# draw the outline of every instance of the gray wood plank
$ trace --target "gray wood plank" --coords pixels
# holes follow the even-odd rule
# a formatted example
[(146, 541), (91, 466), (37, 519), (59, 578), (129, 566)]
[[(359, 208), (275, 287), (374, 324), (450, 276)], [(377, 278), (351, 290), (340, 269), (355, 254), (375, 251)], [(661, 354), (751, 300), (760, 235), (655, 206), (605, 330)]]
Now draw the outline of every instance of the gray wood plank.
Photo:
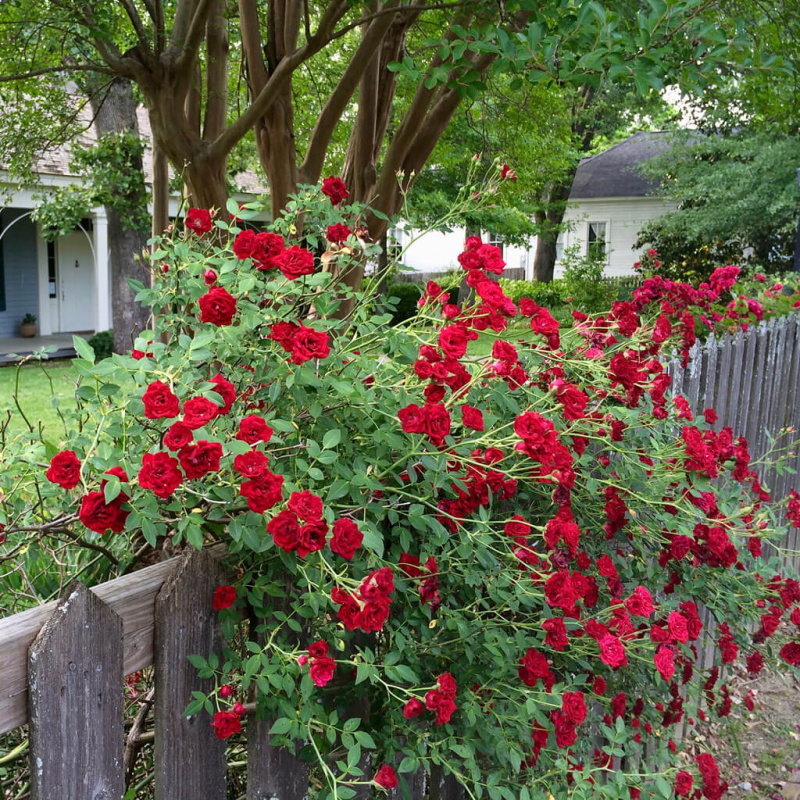
[(723, 427), (730, 426), (729, 411), (729, 385), (731, 365), (731, 336), (727, 331), (720, 340), (718, 351), (716, 376), (712, 369), (707, 378), (709, 385), (713, 385), (714, 397), (714, 406), (719, 418), (714, 427), (717, 431)]
[(206, 658), (213, 652), (220, 652), (222, 640), (218, 616), (211, 608), (215, 589), (226, 582), (220, 565), (207, 551), (191, 551), (173, 571), (156, 598), (154, 652), (155, 674), (155, 793), (157, 797), (172, 800), (226, 800), (226, 744), (214, 734), (209, 715), (204, 710), (188, 718), (183, 714), (191, 700), (193, 691), (208, 693), (213, 687), (212, 679), (198, 679), (197, 671), (188, 661), (188, 655), (201, 655)]
[(251, 719), (248, 723), (247, 738), (247, 800), (303, 800), (308, 797), (308, 764), (301, 761), (287, 748), (273, 746), (270, 741), (269, 731), (275, 721)]
[(123, 686), (122, 623), (119, 617), (82, 584), (73, 582), (31, 646), (29, 652), (31, 788), (31, 800), (120, 800), (123, 795)]

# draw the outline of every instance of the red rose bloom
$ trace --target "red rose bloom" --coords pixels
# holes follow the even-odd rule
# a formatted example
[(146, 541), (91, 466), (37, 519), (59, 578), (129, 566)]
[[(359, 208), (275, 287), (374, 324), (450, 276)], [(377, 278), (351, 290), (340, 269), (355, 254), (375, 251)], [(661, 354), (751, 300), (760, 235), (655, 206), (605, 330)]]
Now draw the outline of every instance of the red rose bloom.
[(627, 665), (627, 658), (624, 646), (618, 637), (608, 634), (599, 639), (601, 661), (614, 669)]
[(256, 234), (253, 230), (247, 229), (239, 233), (233, 243), (233, 251), (239, 260), (244, 260), (251, 256), (256, 242)]
[(236, 438), (249, 444), (254, 445), (260, 442), (268, 442), (273, 435), (273, 431), (263, 418), (257, 415), (248, 415), (241, 420)]
[(81, 506), (79, 512), (79, 519), (88, 529), (101, 534), (105, 534), (109, 530), (115, 533), (122, 533), (129, 512), (121, 509), (121, 505), (124, 501), (121, 495), (110, 504), (106, 504), (103, 492), (90, 492), (82, 498)]
[(662, 678), (667, 682), (671, 679), (675, 672), (674, 654), (669, 646), (661, 644), (655, 655), (654, 662)]
[(326, 655), (312, 659), (309, 671), (310, 676), (313, 682), (316, 686), (323, 687), (332, 679), (335, 668), (335, 662), (333, 658)]
[(322, 517), (323, 507), (321, 498), (306, 490), (302, 492), (293, 492), (288, 502), (288, 508), (293, 512), (301, 519), (307, 522), (312, 521), (319, 521)]
[(295, 514), (288, 510), (283, 510), (267, 524), (267, 530), (271, 534), (276, 545), (289, 552), (296, 550), (299, 542), (299, 525), (298, 520)]
[(239, 715), (233, 712), (223, 711), (217, 711), (212, 723), (216, 736), (220, 739), (226, 739), (242, 730), (241, 719)]
[(178, 398), (170, 389), (166, 384), (160, 381), (155, 381), (149, 385), (142, 398), (145, 409), (145, 415), (148, 419), (169, 418), (177, 416), (180, 411), (180, 403)]
[(278, 259), (277, 264), (281, 272), (287, 279), (292, 280), (305, 275), (313, 274), (314, 270), (314, 260), (313, 253), (296, 245), (285, 250)]
[(237, 592), (234, 586), (223, 585), (216, 588), (214, 594), (212, 604), (214, 610), (217, 611), (229, 608), (233, 605), (237, 598)]
[(256, 513), (263, 513), (274, 506), (282, 500), (282, 488), (284, 477), (267, 471), (266, 473), (242, 484), (240, 488), (240, 495), (246, 498), (248, 507)]
[(469, 405), (461, 405), (461, 414), (464, 427), (481, 432), (485, 430), (483, 415), (480, 410)]
[(425, 709), (425, 707), (421, 700), (417, 698), (413, 698), (407, 702), (403, 710), (403, 714), (406, 719), (410, 719), (421, 715)]
[(579, 691), (575, 692), (565, 692), (562, 696), (562, 710), (564, 714), (573, 724), (578, 725), (584, 721), (587, 715), (587, 710), (583, 693)]
[(182, 422), (188, 429), (195, 430), (204, 426), (220, 412), (220, 407), (211, 401), (204, 397), (197, 397), (186, 401), (184, 404), (184, 414)]
[(268, 471), (268, 460), (265, 454), (256, 450), (252, 450), (247, 453), (237, 455), (234, 459), (234, 470), (244, 477), (249, 479), (261, 477)]
[(338, 177), (330, 176), (322, 181), (322, 193), (328, 197), (334, 206), (339, 205), (341, 202), (349, 197), (349, 193), (344, 182)]
[(330, 547), (333, 552), (341, 556), (347, 560), (351, 560), (357, 550), (361, 547), (363, 540), (363, 535), (357, 526), (352, 520), (346, 518), (342, 518), (333, 523), (333, 537), (330, 543)]
[(191, 429), (181, 422), (176, 422), (171, 425), (164, 438), (163, 442), (165, 447), (172, 451), (177, 451), (191, 443), (193, 440), (193, 435)]
[(687, 771), (681, 771), (676, 775), (675, 790), (675, 794), (680, 797), (689, 795), (692, 790), (693, 784), (693, 778)]
[(340, 223), (337, 223), (327, 228), (326, 238), (330, 243), (340, 244), (344, 242), (352, 235), (352, 231), (347, 226)]
[(395, 771), (391, 766), (384, 764), (377, 772), (373, 780), (379, 786), (385, 789), (390, 790), (396, 788), (398, 784), (398, 780)]
[(311, 552), (315, 552), (321, 550), (326, 545), (328, 526), (324, 520), (315, 520), (300, 527), (298, 538), (297, 552), (303, 558)]
[(311, 360), (327, 358), (330, 353), (330, 348), (328, 342), (328, 333), (300, 325), (294, 335), (291, 347), (291, 361), (295, 364), (301, 364)]
[(800, 642), (790, 642), (782, 647), (779, 654), (782, 659), (791, 666), (800, 667)]
[(632, 616), (636, 616), (649, 617), (654, 610), (651, 593), (644, 587), (639, 585), (625, 602), (625, 607)]
[(222, 447), (220, 443), (203, 440), (182, 449), (179, 454), (180, 463), (187, 478), (191, 479), (200, 478), (209, 473), (219, 471), (222, 454)]
[(67, 450), (55, 455), (51, 461), (50, 466), (46, 473), (47, 480), (51, 482), (59, 485), (66, 490), (74, 488), (80, 481), (80, 462), (73, 451)]
[(212, 286), (205, 295), (201, 296), (198, 301), (201, 311), (201, 323), (211, 323), (217, 326), (230, 325), (237, 310), (237, 301), (225, 288), (217, 286)]
[(142, 467), (138, 475), (139, 484), (142, 488), (152, 490), (158, 497), (165, 498), (169, 497), (176, 488), (182, 483), (183, 477), (178, 465), (178, 460), (161, 451), (155, 454), (147, 453), (143, 454)]
[(206, 209), (194, 208), (190, 208), (187, 214), (185, 222), (185, 226), (191, 230), (195, 231), (199, 235), (206, 233), (212, 229), (212, 223), (210, 211)]
[(250, 255), (253, 260), (256, 267), (259, 271), (269, 271), (275, 269), (279, 264), (279, 260), (283, 253), (285, 248), (285, 243), (283, 239), (279, 234), (263, 232), (258, 234), (255, 238), (252, 250)]
[(218, 413), (222, 415), (227, 415), (230, 411), (236, 399), (236, 392), (233, 384), (219, 374), (211, 378), (210, 382), (216, 384), (215, 393), (219, 394), (222, 400), (222, 407)]

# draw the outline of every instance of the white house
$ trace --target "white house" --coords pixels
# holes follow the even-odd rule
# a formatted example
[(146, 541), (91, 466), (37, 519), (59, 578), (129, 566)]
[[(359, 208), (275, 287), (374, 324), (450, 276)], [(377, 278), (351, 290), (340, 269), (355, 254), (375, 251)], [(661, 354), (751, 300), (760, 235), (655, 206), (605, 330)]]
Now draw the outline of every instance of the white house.
[[(675, 209), (675, 204), (653, 194), (655, 186), (638, 172), (637, 167), (643, 162), (668, 150), (670, 145), (668, 132), (640, 132), (601, 153), (581, 160), (575, 176), (565, 217), (568, 230), (559, 237), (555, 277), (563, 276), (562, 254), (565, 248), (577, 246), (579, 254), (585, 255), (591, 245), (605, 252), (607, 276), (633, 275), (633, 264), (636, 259), (634, 244), (644, 223)], [(428, 232), (421, 236), (412, 230), (399, 231), (396, 237), (397, 244), (404, 248), (403, 264), (416, 271), (435, 272), (458, 268), (457, 256), (462, 251), (466, 233), (462, 228), (447, 232)], [(534, 236), (526, 247), (510, 246), (503, 248), (508, 270), (523, 270), (526, 279), (532, 280), (536, 240)], [(483, 234), (483, 240), (495, 243), (491, 234)]]
[[(39, 185), (34, 188), (22, 187), (11, 182), (7, 173), (0, 169), (0, 316), (0, 339), (16, 337), (23, 319), (28, 313), (36, 316), (40, 336), (62, 333), (90, 333), (112, 328), (110, 270), (108, 244), (108, 224), (104, 207), (93, 208), (74, 231), (51, 242), (44, 241), (40, 224), (31, 218), (38, 202), (36, 198), (49, 188), (65, 187), (82, 180), (70, 169), (70, 148), (66, 146), (48, 153), (37, 163)], [(253, 173), (241, 173), (235, 181), (243, 191), (233, 196), (240, 201), (253, 199), (266, 191)], [(146, 141), (150, 138), (149, 122), (145, 110), (140, 108), (138, 116), (139, 131)], [(146, 149), (144, 159), (144, 171), (148, 186), (152, 186), (152, 154)], [(170, 217), (174, 219), (181, 213), (181, 197), (175, 195), (170, 198)], [(95, 140), (95, 133), (91, 129), (80, 141), (84, 145)]]

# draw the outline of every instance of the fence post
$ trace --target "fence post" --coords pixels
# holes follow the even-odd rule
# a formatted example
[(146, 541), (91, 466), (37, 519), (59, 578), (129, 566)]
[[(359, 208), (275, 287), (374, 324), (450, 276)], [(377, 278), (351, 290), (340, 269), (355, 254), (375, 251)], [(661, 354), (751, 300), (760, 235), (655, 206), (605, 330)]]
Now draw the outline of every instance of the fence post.
[(79, 582), (73, 582), (30, 647), (28, 667), (31, 755), (31, 799), (38, 800), (119, 800), (123, 797), (123, 667), (122, 624), (120, 617)]
[[(270, 743), (269, 731), (275, 720), (258, 720), (252, 717), (248, 720), (247, 735), (247, 800), (305, 800), (308, 796), (308, 765), (301, 761), (286, 748), (274, 746)], [(300, 747), (301, 743), (297, 742), (296, 747)]]
[(155, 733), (154, 748), (156, 797), (166, 800), (226, 800), (226, 743), (215, 736), (208, 713), (203, 711), (186, 718), (183, 713), (191, 700), (193, 691), (208, 692), (214, 687), (211, 679), (198, 679), (196, 670), (188, 661), (188, 655), (208, 656), (213, 652), (220, 653), (222, 639), (216, 613), (211, 609), (214, 590), (224, 582), (224, 574), (217, 560), (204, 550), (190, 552), (161, 588), (155, 603)]

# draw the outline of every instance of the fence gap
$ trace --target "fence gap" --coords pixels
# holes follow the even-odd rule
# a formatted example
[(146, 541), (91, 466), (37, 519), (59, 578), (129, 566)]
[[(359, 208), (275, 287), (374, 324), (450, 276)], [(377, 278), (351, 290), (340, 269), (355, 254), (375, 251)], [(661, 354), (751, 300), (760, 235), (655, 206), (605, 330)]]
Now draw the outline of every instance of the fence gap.
[(213, 687), (212, 679), (198, 679), (196, 670), (188, 661), (188, 655), (201, 655), (206, 658), (213, 652), (220, 654), (222, 639), (218, 616), (211, 610), (214, 590), (225, 582), (224, 574), (218, 562), (205, 550), (190, 552), (165, 582), (156, 598), (155, 609), (155, 733), (154, 748), (156, 797), (172, 800), (226, 800), (226, 745), (214, 733), (209, 716), (204, 710), (188, 718), (183, 713), (191, 701), (193, 691), (208, 693)]
[(32, 800), (118, 800), (123, 796), (124, 784), (122, 765), (124, 734), (123, 711), (122, 620), (82, 584), (76, 581), (71, 584), (29, 649), (28, 661)]

